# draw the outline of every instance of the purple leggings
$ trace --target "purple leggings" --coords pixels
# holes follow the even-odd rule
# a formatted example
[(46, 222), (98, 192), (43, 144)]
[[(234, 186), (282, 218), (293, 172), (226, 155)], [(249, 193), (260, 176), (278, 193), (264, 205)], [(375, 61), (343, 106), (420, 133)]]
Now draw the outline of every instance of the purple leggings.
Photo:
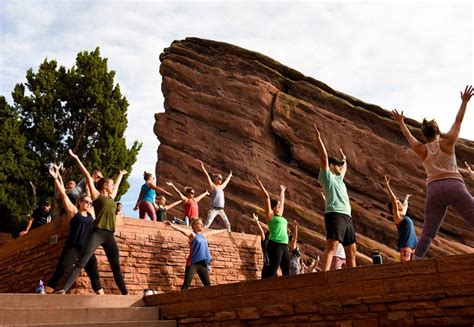
[(141, 201), (139, 204), (139, 218), (141, 219), (145, 219), (146, 217), (146, 215), (148, 215), (152, 221), (157, 221), (155, 209), (152, 203), (147, 201)]
[(462, 180), (454, 179), (443, 179), (430, 182), (427, 186), (425, 208), (425, 217), (422, 234), (417, 245), (415, 252), (416, 257), (421, 258), (425, 256), (429, 248), (432, 241), (436, 236), (446, 215), (449, 205), (465, 220), (474, 226), (474, 198), (471, 196)]

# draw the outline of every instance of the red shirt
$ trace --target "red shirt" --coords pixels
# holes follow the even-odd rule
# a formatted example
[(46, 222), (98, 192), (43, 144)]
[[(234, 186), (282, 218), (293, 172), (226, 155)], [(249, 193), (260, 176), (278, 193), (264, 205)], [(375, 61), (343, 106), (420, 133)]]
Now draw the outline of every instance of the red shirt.
[(198, 203), (193, 199), (188, 199), (185, 205), (185, 216), (191, 219), (199, 218)]

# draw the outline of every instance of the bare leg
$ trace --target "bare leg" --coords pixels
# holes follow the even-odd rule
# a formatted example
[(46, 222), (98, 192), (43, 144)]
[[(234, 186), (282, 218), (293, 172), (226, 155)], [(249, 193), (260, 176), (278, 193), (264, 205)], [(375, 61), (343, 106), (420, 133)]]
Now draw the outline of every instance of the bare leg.
[(322, 257), (321, 266), (323, 272), (327, 271), (330, 269), (331, 261), (332, 263), (332, 258), (339, 244), (339, 240), (333, 240), (329, 239), (331, 240), (326, 240), (326, 244), (324, 252)]

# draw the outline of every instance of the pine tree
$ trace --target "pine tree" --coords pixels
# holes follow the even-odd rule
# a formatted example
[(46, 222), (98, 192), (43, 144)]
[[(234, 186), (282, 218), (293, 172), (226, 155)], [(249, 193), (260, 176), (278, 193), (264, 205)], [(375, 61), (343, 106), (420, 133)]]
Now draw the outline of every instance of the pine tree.
[[(121, 93), (119, 85), (114, 82), (115, 72), (108, 70), (107, 59), (100, 56), (100, 51), (98, 47), (94, 51), (78, 53), (74, 66), (69, 69), (58, 65), (56, 61), (45, 59), (40, 65), (36, 73), (31, 68), (27, 71), (25, 84), (17, 84), (12, 93), (14, 108), (20, 119), (19, 130), (25, 139), (25, 146), (35, 164), (35, 169), (31, 170), (29, 178), (36, 183), (39, 197), (53, 196), (53, 185), (47, 176), (48, 162), (63, 162), (65, 167), (64, 178), (78, 181), (81, 177), (76, 166), (67, 153), (68, 148), (74, 149), (89, 170), (100, 169), (105, 176), (114, 178), (122, 168), (130, 172), (142, 145), (136, 141), (128, 148), (125, 141), (124, 134), (127, 124), (128, 101)], [(122, 182), (117, 199), (129, 189), (126, 174)]]
[(20, 126), (21, 122), (18, 114), (12, 107), (8, 105), (4, 97), (0, 96), (0, 161), (2, 164), (0, 166), (0, 231), (5, 232), (14, 232), (19, 230), (20, 226), (20, 222), (28, 217), (34, 204), (34, 200), (29, 183), (32, 177), (32, 173), (38, 166), (38, 162), (32, 158), (32, 154), (26, 146), (27, 142), (26, 138), (20, 131)]

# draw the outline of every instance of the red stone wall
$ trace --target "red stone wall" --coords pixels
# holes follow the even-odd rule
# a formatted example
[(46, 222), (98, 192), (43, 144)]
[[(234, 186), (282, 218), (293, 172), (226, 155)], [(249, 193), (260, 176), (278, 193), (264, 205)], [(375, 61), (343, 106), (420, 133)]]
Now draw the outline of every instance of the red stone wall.
[[(162, 223), (126, 218), (118, 224), (115, 235), (119, 247), (121, 266), (128, 289), (131, 294), (141, 293), (145, 289), (153, 289), (161, 291), (179, 290), (183, 280), (185, 263), (189, 250), (186, 237)], [(34, 292), (40, 278), (46, 281), (52, 276), (68, 232), (68, 224), (64, 221), (55, 221), (29, 233), (25, 236), (0, 247), (0, 292)], [(261, 266), (260, 243), (258, 236), (226, 232), (208, 237), (212, 258), (211, 284), (222, 284), (257, 278)], [(103, 250), (99, 248), (96, 253), (98, 259), (101, 281), (106, 293), (119, 293)], [(83, 271), (71, 293), (92, 293), (87, 275)], [(50, 245), (50, 236), (59, 235), (58, 242)], [(193, 286), (201, 283), (196, 276)]]
[(160, 306), (161, 319), (177, 319), (180, 326), (238, 326), (257, 325), (286, 326), (438, 326), (454, 325), (473, 326), (474, 320), (474, 254), (450, 256), (411, 262), (368, 266), (324, 273), (317, 273), (254, 281), (157, 295), (145, 297), (146, 304), (150, 306)]

